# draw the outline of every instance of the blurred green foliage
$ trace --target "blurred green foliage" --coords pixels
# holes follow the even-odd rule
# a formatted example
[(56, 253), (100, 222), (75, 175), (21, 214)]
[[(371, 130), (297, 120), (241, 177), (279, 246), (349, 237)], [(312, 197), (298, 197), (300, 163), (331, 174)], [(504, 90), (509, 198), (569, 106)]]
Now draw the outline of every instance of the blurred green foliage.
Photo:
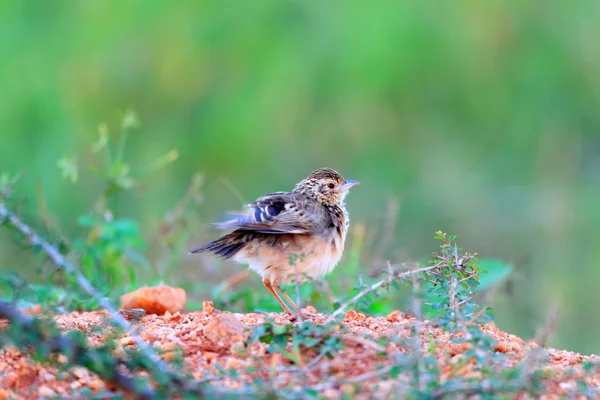
[[(597, 315), (600, 249), (600, 134), (600, 100), (599, 3), (588, 1), (531, 3), (514, 1), (398, 2), (285, 2), (264, 1), (229, 4), (213, 1), (168, 3), (156, 0), (121, 2), (4, 2), (0, 7), (0, 174), (24, 173), (16, 189), (27, 200), (18, 204), (30, 223), (56, 231), (56, 240), (81, 234), (77, 221), (107, 188), (107, 180), (128, 187), (131, 170), (120, 165), (107, 176), (95, 176), (84, 169), (107, 161), (102, 152), (89, 151), (91, 142), (102, 148), (104, 138), (123, 138), (117, 127), (132, 108), (142, 123), (127, 135), (127, 146), (116, 156), (135, 165), (151, 165), (179, 154), (178, 161), (147, 175), (135, 175), (138, 184), (129, 191), (115, 193), (110, 208), (117, 217), (140, 221), (139, 232), (152, 246), (164, 238), (173, 254), (152, 256), (145, 282), (161, 279), (170, 284), (185, 283), (193, 300), (208, 298), (212, 287), (244, 268), (201, 257), (184, 256), (186, 250), (217, 236), (207, 225), (241, 204), (269, 191), (287, 190), (315, 168), (327, 165), (362, 183), (347, 200), (353, 223), (344, 261), (329, 279), (335, 297), (349, 295), (359, 271), (365, 275), (388, 260), (420, 259), (431, 251), (430, 233), (438, 228), (458, 234), (462, 246), (477, 250), (482, 257), (502, 259), (514, 266), (514, 273), (492, 299), (498, 327), (529, 338), (544, 321), (548, 306), (555, 303), (561, 310), (557, 333), (550, 344), (585, 352), (599, 352), (596, 332), (600, 331)], [(202, 203), (179, 219), (176, 230), (187, 235), (162, 235), (161, 228), (197, 173), (203, 172)], [(34, 281), (39, 262), (15, 246), (9, 233), (0, 231), (0, 268), (22, 272)], [(259, 279), (254, 274), (242, 287), (259, 288)], [(352, 253), (355, 239), (362, 243), (360, 252)], [(184, 244), (178, 238), (195, 235)], [(400, 206), (392, 216), (394, 201)]]

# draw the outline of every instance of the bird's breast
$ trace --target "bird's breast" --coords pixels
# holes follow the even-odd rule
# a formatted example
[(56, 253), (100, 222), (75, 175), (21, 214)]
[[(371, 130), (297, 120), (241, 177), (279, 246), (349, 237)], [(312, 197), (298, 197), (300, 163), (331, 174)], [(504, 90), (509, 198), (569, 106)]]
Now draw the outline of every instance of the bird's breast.
[(330, 223), (318, 233), (309, 234), (258, 235), (237, 257), (235, 261), (248, 263), (252, 269), (270, 280), (284, 283), (293, 280), (296, 273), (311, 278), (320, 278), (332, 271), (340, 260), (342, 256), (349, 223), (348, 215), (343, 208), (337, 208), (331, 211)]

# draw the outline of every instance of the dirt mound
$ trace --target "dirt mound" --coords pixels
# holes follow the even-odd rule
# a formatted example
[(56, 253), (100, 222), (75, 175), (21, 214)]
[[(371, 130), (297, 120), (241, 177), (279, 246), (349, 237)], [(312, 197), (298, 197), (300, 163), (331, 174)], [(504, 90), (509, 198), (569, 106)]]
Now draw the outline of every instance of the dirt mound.
[[(399, 338), (410, 339), (412, 334), (412, 323), (416, 320), (396, 311), (385, 317), (374, 318), (349, 310), (343, 321), (344, 330), (340, 335), (341, 347), (328, 357), (312, 349), (299, 354), (297, 358), (284, 356), (281, 352), (268, 353), (268, 344), (257, 341), (248, 344), (251, 328), (262, 324), (271, 319), (280, 326), (298, 323), (297, 316), (288, 314), (236, 314), (215, 310), (211, 302), (205, 302), (204, 311), (181, 314), (147, 315), (134, 322), (133, 326), (143, 339), (162, 351), (162, 357), (169, 361), (181, 354), (186, 367), (196, 379), (217, 380), (220, 387), (238, 389), (259, 379), (268, 382), (271, 387), (310, 386), (327, 398), (339, 398), (344, 391), (360, 398), (383, 397), (392, 392), (396, 397), (401, 393), (398, 388), (403, 379), (401, 374), (391, 378), (389, 374), (395, 355), (408, 350), (396, 341), (380, 341), (379, 338), (394, 335)], [(11, 348), (4, 348), (0, 353), (0, 399), (18, 399), (74, 395), (85, 387), (96, 393), (114, 388), (83, 368), (64, 369), (59, 366), (67, 360), (59, 355), (54, 365), (38, 363), (23, 353)], [(440, 381), (457, 376), (478, 377), (474, 360), (463, 360), (463, 354), (469, 347), (469, 343), (455, 343), (448, 334), (424, 320), (421, 325), (420, 346), (424, 353), (435, 354), (440, 366)], [(547, 348), (542, 369), (547, 372), (541, 379), (543, 384), (555, 396), (574, 394), (578, 380), (583, 379), (585, 361), (597, 363), (598, 357)], [(100, 311), (54, 316), (57, 326), (64, 331), (76, 329), (85, 332), (91, 345), (101, 343), (113, 332), (106, 328), (107, 313)], [(537, 345), (501, 331), (491, 323), (480, 328), (497, 342), (495, 351), (506, 354), (505, 367), (509, 368), (521, 362)], [(304, 311), (304, 317), (316, 324), (323, 324), (328, 316), (314, 312), (314, 308), (308, 306)], [(584, 379), (590, 388), (600, 389), (600, 374), (589, 375)], [(123, 349), (134, 345), (132, 337), (125, 335), (117, 339)], [(5, 328), (9, 322), (0, 321), (0, 328)], [(224, 370), (236, 373), (223, 374)]]

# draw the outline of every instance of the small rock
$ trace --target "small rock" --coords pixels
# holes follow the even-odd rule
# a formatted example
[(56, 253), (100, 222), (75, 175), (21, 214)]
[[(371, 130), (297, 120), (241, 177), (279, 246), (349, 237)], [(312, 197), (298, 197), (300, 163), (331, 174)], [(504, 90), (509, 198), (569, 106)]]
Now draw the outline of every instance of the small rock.
[(501, 342), (497, 343), (494, 349), (495, 351), (503, 353), (510, 351), (510, 349), (505, 342)]
[(472, 343), (468, 342), (464, 342), (463, 344), (462, 342), (462, 351), (464, 352), (472, 349), (473, 347)]
[(138, 309), (142, 309), (151, 314), (163, 315), (167, 312), (173, 314), (177, 312), (181, 312), (184, 308), (186, 299), (186, 294), (184, 290), (180, 288), (174, 288), (167, 286), (159, 286), (157, 287), (144, 287), (132, 292), (121, 296), (121, 309), (125, 310)]
[(364, 321), (366, 317), (365, 316), (364, 314), (358, 313), (355, 310), (351, 309), (346, 314), (344, 320), (350, 321), (353, 320), (360, 321)]
[(132, 309), (130, 310), (120, 310), (119, 313), (123, 317), (128, 320), (139, 320), (146, 315), (146, 311), (143, 309)]
[(395, 310), (386, 316), (385, 319), (389, 322), (398, 322), (402, 320), (403, 319), (403, 315), (402, 314), (399, 310)]
[(204, 352), (204, 357), (207, 363), (211, 363), (214, 360), (218, 358), (219, 354), (214, 352), (210, 352), (206, 351), (208, 352)]
[(73, 367), (70, 372), (74, 376), (78, 379), (82, 379), (85, 377), (89, 376), (88, 370), (86, 368), (82, 367)]
[(238, 319), (234, 317), (231, 313), (223, 312), (223, 313), (216, 315), (212, 322), (205, 326), (203, 333), (211, 342), (220, 346), (224, 346), (232, 342), (240, 342), (244, 340), (245, 325), (241, 323)]
[(124, 337), (120, 339), (120, 343), (122, 346), (126, 346), (133, 345), (135, 342), (133, 338), (128, 336), (129, 337)]
[(206, 301), (206, 299), (203, 303), (202, 311), (207, 315), (212, 315), (214, 311), (214, 305), (212, 301)]
[(93, 391), (98, 391), (104, 388), (104, 382), (99, 379), (92, 379), (91, 381), (87, 383), (87, 386)]
[(162, 347), (162, 351), (167, 352), (174, 351), (177, 347), (177, 345), (175, 343), (171, 342), (166, 342), (168, 343), (163, 343), (161, 347)]
[(240, 365), (240, 360), (236, 358), (232, 357), (228, 357), (225, 362), (225, 365), (224, 365), (226, 369), (234, 369), (239, 367)]
[(234, 357), (241, 358), (245, 358), (249, 356), (249, 353), (242, 342), (233, 342), (230, 347), (230, 352)]
[(56, 396), (57, 394), (55, 391), (48, 387), (44, 385), (43, 385), (38, 388), (38, 395), (43, 398), (51, 398)]
[(305, 312), (312, 314), (316, 314), (316, 310), (312, 305), (308, 305), (305, 309)]
[(522, 345), (516, 341), (511, 341), (508, 346), (512, 350), (510, 351), (520, 352), (522, 349)]
[(41, 305), (37, 304), (30, 307), (23, 309), (22, 312), (29, 315), (35, 315), (39, 314), (43, 312)]
[(43, 381), (48, 382), (52, 381), (56, 379), (54, 375), (50, 373), (43, 369), (39, 371), (39, 376)]
[(576, 383), (572, 380), (570, 381), (561, 382), (560, 381), (559, 386), (562, 390), (568, 391), (566, 390), (570, 391), (574, 390), (576, 387)]

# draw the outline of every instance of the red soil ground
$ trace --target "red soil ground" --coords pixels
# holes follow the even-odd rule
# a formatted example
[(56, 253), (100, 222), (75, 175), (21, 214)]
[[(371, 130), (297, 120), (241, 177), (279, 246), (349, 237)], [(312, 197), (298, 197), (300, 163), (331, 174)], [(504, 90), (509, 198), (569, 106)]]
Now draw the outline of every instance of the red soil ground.
[[(278, 353), (267, 353), (268, 345), (258, 342), (244, 345), (250, 333), (248, 328), (264, 323), (267, 318), (273, 318), (277, 324), (296, 324), (291, 314), (235, 314), (215, 310), (211, 302), (205, 302), (204, 311), (196, 312), (145, 316), (133, 324), (141, 337), (156, 348), (162, 349), (164, 359), (171, 359), (181, 349), (186, 366), (198, 380), (218, 374), (217, 366), (240, 371), (237, 380), (226, 378), (218, 380), (219, 387), (240, 388), (257, 377), (269, 380), (274, 387), (313, 385), (327, 398), (339, 398), (343, 391), (351, 393), (358, 398), (384, 398), (391, 394), (395, 398), (402, 395), (402, 374), (395, 379), (381, 380), (386, 375), (378, 373), (378, 369), (390, 364), (394, 353), (408, 351), (389, 341), (385, 346), (372, 339), (365, 339), (365, 333), (372, 338), (395, 335), (409, 339), (411, 332), (408, 325), (415, 320), (397, 311), (385, 317), (374, 318), (350, 310), (342, 323), (349, 329), (342, 337), (344, 345), (334, 358), (323, 357), (316, 359), (317, 354), (313, 349), (302, 355), (301, 368), (296, 368), (289, 359)], [(60, 369), (60, 363), (67, 360), (61, 356), (53, 365), (36, 363), (28, 355), (11, 348), (0, 349), (0, 399), (24, 399), (56, 396), (63, 398), (73, 395), (86, 386), (95, 392), (116, 389), (84, 368)], [(583, 376), (583, 362), (598, 362), (598, 357), (582, 355), (567, 351), (547, 348), (540, 368), (551, 373), (545, 374), (544, 383), (548, 389), (548, 398), (575, 394), (577, 380)], [(479, 373), (472, 362), (458, 364), (469, 344), (452, 343), (448, 334), (424, 320), (422, 325), (421, 344), (423, 351), (428, 351), (431, 341), (435, 344), (436, 355), (441, 366), (441, 381), (456, 375), (477, 377)], [(62, 331), (77, 329), (86, 333), (90, 344), (101, 343), (108, 334), (93, 328), (106, 326), (107, 312), (80, 312), (52, 317)], [(539, 346), (533, 341), (526, 342), (516, 336), (500, 331), (491, 323), (480, 328), (497, 341), (496, 351), (507, 354), (507, 368), (517, 364)], [(316, 312), (311, 306), (303, 310), (307, 317), (315, 323), (323, 323), (327, 316)], [(600, 392), (600, 373), (585, 378), (589, 386)], [(118, 339), (122, 347), (133, 346), (133, 339), (127, 334)], [(251, 374), (244, 372), (252, 365), (258, 368)], [(0, 320), (0, 329), (8, 327), (8, 322)], [(340, 384), (327, 384), (334, 381), (346, 383)]]

